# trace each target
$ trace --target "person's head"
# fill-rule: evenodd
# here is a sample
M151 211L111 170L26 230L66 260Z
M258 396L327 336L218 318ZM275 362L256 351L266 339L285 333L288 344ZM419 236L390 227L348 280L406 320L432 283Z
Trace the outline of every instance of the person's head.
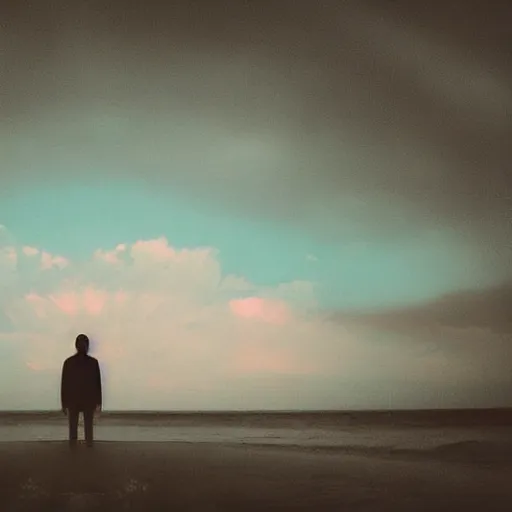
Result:
M78 353L84 354L88 354L87 353L89 349L89 338L84 334L79 334L76 339L75 344L76 349Z

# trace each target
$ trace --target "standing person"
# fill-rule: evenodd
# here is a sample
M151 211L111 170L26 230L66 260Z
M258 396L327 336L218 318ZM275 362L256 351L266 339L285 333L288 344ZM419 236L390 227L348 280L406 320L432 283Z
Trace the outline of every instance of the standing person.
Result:
M100 368L97 359L88 355L89 345L89 339L85 334L81 334L76 337L75 345L77 353L67 358L63 363L61 383L61 402L62 410L68 417L70 446L75 446L77 442L77 436L79 413L83 413L86 446L91 447L93 443L93 422L94 412L100 412L102 405L102 392Z

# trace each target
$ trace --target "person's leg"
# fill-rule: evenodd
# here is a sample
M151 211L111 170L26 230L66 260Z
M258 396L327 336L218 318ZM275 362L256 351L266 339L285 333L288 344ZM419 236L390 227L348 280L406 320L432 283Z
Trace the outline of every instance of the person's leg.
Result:
M69 408L68 411L69 438L70 446L76 446L77 443L78 431L79 409L75 408Z
M94 409L88 408L83 411L84 423L84 430L86 445L91 447L93 443L93 427Z

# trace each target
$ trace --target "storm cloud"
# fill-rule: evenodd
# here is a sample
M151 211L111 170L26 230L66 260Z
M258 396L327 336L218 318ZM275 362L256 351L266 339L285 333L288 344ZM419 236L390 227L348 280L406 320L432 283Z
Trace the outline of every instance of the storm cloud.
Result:
M360 313L348 312L337 312L332 315L332 320L362 323L373 327L397 332L401 331L430 330L443 328L467 330L468 329L485 330L494 334L500 334L507 335L512 340L512 283L507 283L497 287L480 290L469 290L447 294L426 303L398 309L381 310L376 312L365 311Z
M200 204L204 202L240 214L278 220L327 237L342 237L347 230L342 219L350 217L357 230L392 239L440 226L463 231L483 248L490 263L507 265L511 219L509 175L512 95L507 49L510 36L506 23L512 9L503 2L485 3L485 14L454 0L427 10L418 4L362 2L260 2L253 6L241 2L197 3L174 2L164 7L161 3L104 5L98 2L46 5L13 1L7 13L10 22L2 37L3 55L2 153L4 194L20 176L38 180L65 180L70 174L84 181L98 182L103 174L131 178L152 189L169 186Z

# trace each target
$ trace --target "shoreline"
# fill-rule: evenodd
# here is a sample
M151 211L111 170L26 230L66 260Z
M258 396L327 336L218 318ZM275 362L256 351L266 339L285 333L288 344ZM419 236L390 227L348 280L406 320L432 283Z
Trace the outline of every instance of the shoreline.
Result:
M208 447L233 450L258 450L279 453L299 453L342 457L347 456L414 462L430 461L454 464L473 464L477 465L486 464L493 467L512 468L512 440L507 443L476 441L464 441L442 444L437 446L424 448L401 448L390 445L374 446L350 444L344 445L308 445L293 443L272 443L176 440L132 441L94 440L95 447L121 445L142 447L148 445L164 447ZM0 452L16 446L26 447L33 444L51 445L57 447L67 447L67 439L60 440L0 441ZM82 446L86 442L80 438L77 445Z

